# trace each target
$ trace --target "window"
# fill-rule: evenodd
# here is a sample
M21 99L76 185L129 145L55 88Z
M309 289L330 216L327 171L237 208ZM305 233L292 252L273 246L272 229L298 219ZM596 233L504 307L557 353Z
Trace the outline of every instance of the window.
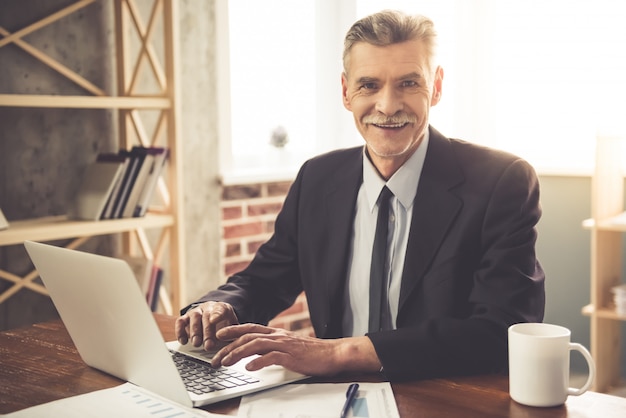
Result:
M613 0L560 0L542 1L523 1L495 2L496 27L493 45L494 95L496 106L494 116L497 137L493 143L525 157L542 171L553 170L569 172L591 172L594 166L595 138L599 135L612 135L626 132L626 76L626 28L623 24L623 4Z
M315 80L314 1L271 0L267 1L231 1L229 13L231 56L231 96L233 112L232 135L232 146L237 153L239 167L251 167L297 148L299 152L305 153L313 151L315 140ZM297 146L288 143L282 148L281 137ZM276 146L272 146L271 136L277 137Z
M294 171L305 158L326 150L363 143L353 126L352 116L341 104L340 74L343 35L356 18L386 8L396 8L411 13L422 13L432 18L439 33L439 61L445 70L443 99L431 112L431 124L447 135L511 151L529 160L539 172L588 173L592 170L596 136L606 133L624 135L626 129L626 40L626 25L622 24L622 6L619 0L388 0L230 0L229 5L231 126L230 145L224 148L232 170L282 166ZM289 135L289 143L281 150L269 145L272 130L282 126Z
M220 136L225 137L222 159L225 164L224 171L239 176L261 176L269 170L292 176L305 159L329 149L354 144L355 135L349 133L347 142L335 141L330 134L343 138L341 125L350 130L351 116L342 108L340 87L342 34L336 21L343 5L332 0L267 0L234 0L220 3L228 17L228 27L217 30L222 36L222 45L229 36L228 54L222 54L222 61L228 62L228 67L222 69L220 80L230 78L227 87L220 83L223 90L220 96L221 103L231 103L220 120L231 119ZM288 141L284 147L280 146L282 134L286 134Z

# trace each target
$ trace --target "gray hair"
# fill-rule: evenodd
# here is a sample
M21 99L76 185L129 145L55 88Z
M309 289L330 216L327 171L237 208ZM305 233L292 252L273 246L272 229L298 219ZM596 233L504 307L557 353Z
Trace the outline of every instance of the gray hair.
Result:
M423 15L408 15L402 12L393 10L384 10L363 18L354 23L347 33L344 40L343 63L344 69L347 73L350 50L356 43L365 42L377 46L387 46L412 40L418 40L422 41L428 55L428 65L432 65L432 60L435 52L436 40L436 34L433 21Z

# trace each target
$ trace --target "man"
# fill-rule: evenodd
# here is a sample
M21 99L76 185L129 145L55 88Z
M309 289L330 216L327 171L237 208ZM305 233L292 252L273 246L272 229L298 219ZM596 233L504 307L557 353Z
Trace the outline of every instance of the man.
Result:
M420 16L413 17L386 10L356 22L346 35L342 81L343 101L365 141L365 147L335 151L309 160L303 165L276 220L274 236L260 248L250 266L188 308L175 324L179 341L211 349L226 344L213 358L213 365L229 365L252 354L261 355L247 365L252 370L275 364L309 375L329 375L347 371L372 372L383 371L389 380L411 379L494 372L507 367L507 327L515 322L541 322L544 310L544 274L535 256L536 224L540 217L538 178L528 163L513 155L448 138L429 126L429 110L441 99L443 70L432 62L435 37L432 21ZM295 335L288 331L266 327L267 322L290 305L304 289L316 338ZM370 273L380 269L371 264L379 207L389 201L390 220L379 223L387 226L383 288L370 287ZM394 196L378 199L384 185ZM383 307L370 307L370 298Z

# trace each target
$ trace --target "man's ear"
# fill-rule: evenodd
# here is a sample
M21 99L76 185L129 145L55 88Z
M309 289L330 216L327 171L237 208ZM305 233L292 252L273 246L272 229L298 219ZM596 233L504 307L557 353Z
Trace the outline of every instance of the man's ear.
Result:
M342 92L343 105L347 110L352 111L351 106L350 100L347 93L348 89L348 81L345 72L342 72L341 78Z
M432 95L431 100L431 106L436 105L441 100L442 92L442 85L444 73L442 67L438 66L435 71Z

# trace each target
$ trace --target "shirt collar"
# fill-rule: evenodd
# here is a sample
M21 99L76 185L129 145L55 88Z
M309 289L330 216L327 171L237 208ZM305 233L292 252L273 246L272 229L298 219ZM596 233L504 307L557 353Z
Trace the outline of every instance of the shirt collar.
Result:
M379 175L377 170L366 155L366 147L364 147L363 156L363 171L364 187L369 210L373 211L382 188L386 185L392 192L405 209L410 208L413 203L417 191L417 187L424 163L429 140L429 130L427 129L421 143L416 150L411 156L393 175L386 183Z

